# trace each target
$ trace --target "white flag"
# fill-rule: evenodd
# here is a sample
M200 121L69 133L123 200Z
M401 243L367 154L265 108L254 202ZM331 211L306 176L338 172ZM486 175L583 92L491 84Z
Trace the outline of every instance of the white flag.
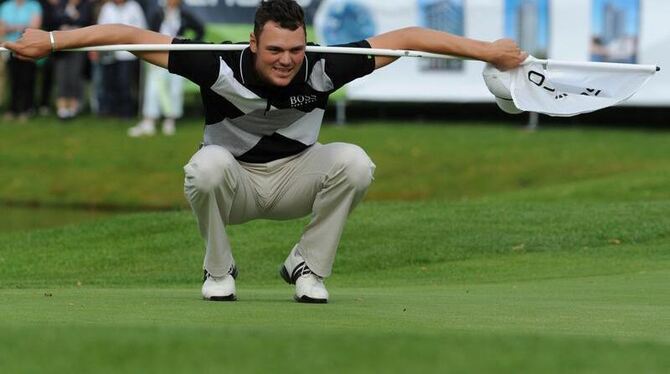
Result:
M629 98L643 86L657 70L656 66L648 65L573 62L548 60L540 61L530 57L527 62L512 71L510 89L512 98L515 106L524 111L538 112L554 116L572 116L583 113L587 113L617 104Z

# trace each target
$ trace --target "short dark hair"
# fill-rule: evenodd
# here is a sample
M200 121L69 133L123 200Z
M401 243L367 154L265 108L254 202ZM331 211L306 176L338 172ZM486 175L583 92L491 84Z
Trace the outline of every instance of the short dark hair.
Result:
M267 0L260 3L255 13L254 28L254 34L258 39L265 24L270 21L278 23L280 27L294 31L300 27L305 28L304 12L301 6L294 0Z

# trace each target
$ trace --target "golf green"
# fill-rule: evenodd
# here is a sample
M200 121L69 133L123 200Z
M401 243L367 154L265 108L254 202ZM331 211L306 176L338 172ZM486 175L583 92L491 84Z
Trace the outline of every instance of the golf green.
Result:
M661 372L669 367L670 325L670 296L666 293L670 271L578 278L475 284L356 288L331 286L332 301L327 305L308 305L293 303L289 286L239 286L239 302L207 302L199 299L198 288L56 288L0 290L3 333L0 342L2 363L12 372L32 371L49 372L73 368L83 372L126 371L177 372L241 370L245 371L340 372L345 371L404 372L409 370L517 372L521 370L552 372L582 371L621 372ZM39 352L39 361L29 358Z

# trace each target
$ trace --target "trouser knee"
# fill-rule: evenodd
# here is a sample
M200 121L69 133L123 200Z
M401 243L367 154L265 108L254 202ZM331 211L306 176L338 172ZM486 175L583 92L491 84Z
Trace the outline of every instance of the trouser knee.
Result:
M235 181L233 175L233 171L237 166L237 162L230 152L219 146L205 146L195 154L184 168L185 174L185 190L188 194L189 191L206 194L221 186L235 186Z
M341 167L344 173L347 183L359 191L366 191L373 180L375 165L363 149L355 145L348 144L338 152L337 161L338 166Z

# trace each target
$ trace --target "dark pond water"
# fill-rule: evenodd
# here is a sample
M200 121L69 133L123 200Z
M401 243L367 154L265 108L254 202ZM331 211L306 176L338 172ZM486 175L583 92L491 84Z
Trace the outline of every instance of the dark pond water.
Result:
M120 212L110 212L56 208L30 207L22 207L4 206L0 205L0 232L18 231L61 226L72 224L87 222L98 219L111 216Z

